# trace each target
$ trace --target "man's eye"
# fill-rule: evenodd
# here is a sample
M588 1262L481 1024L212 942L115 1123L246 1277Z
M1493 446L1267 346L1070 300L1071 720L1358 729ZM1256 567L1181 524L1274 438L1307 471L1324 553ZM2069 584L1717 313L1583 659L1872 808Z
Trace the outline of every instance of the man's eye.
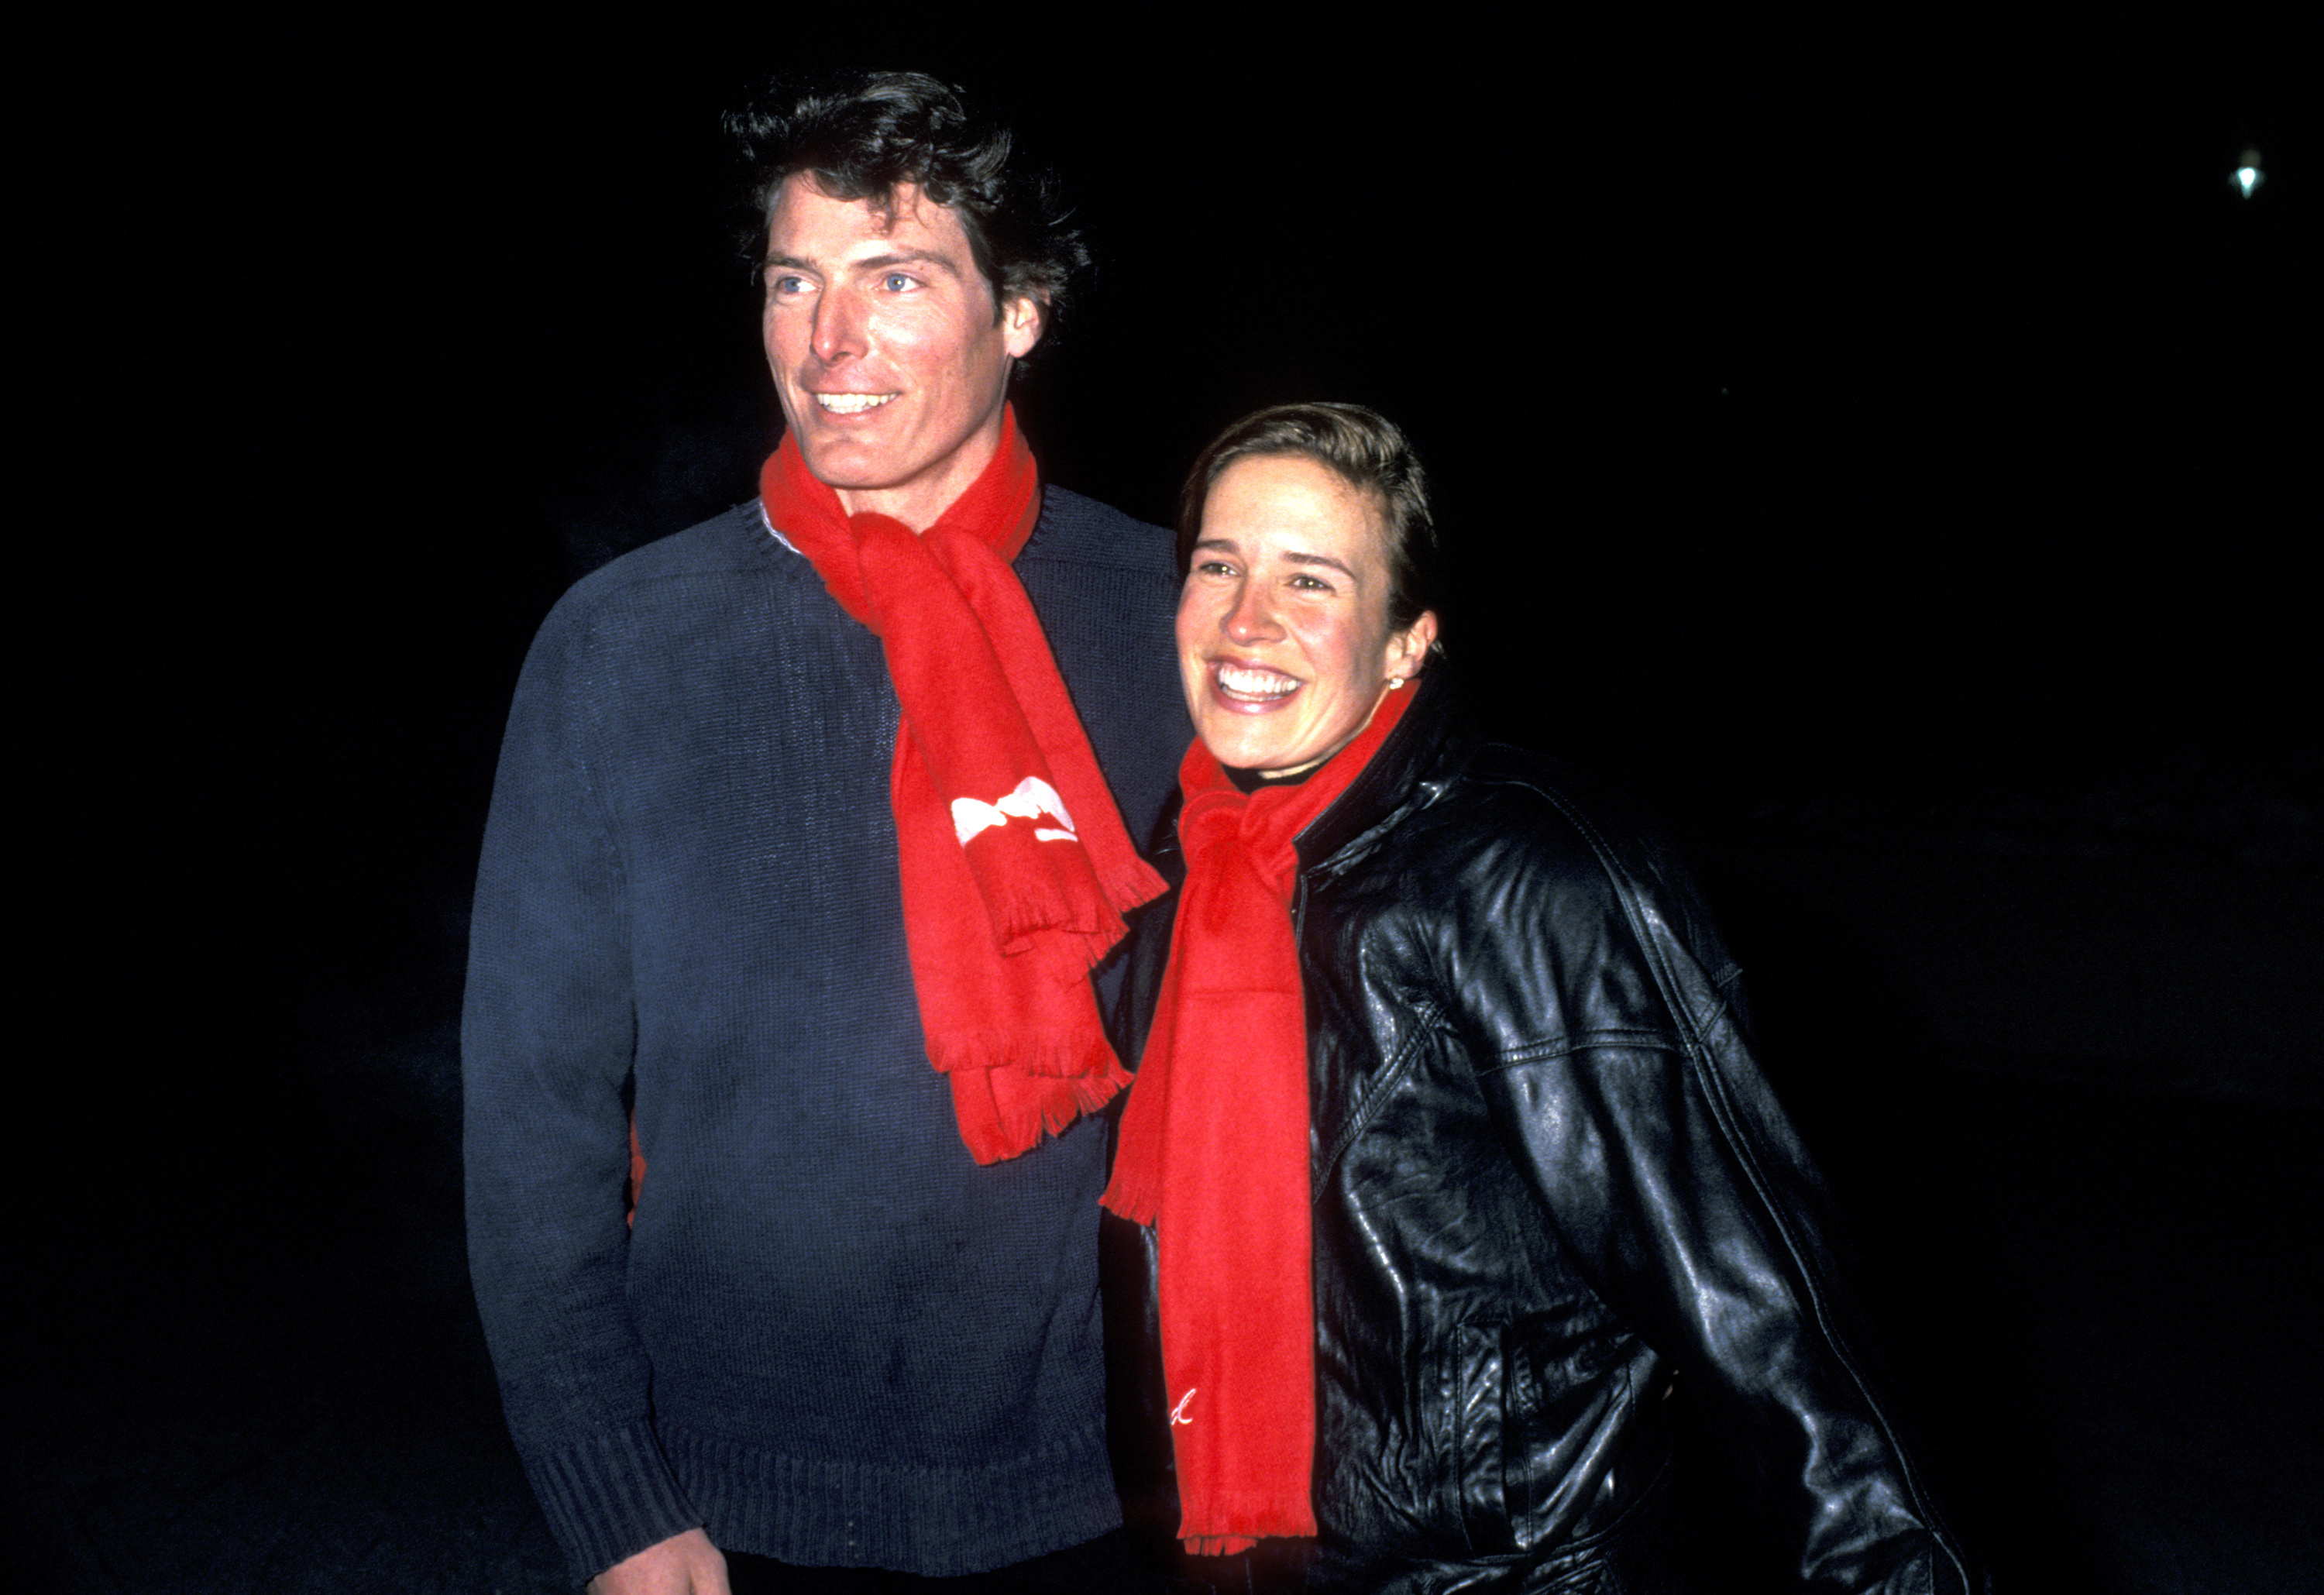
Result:
M907 274L899 272L890 272L881 279L883 290L891 292L906 292L918 285L915 279Z
M1232 576L1233 568L1228 562L1218 560L1199 561L1194 567L1196 574L1218 576Z
M1296 587L1313 591L1328 592L1332 590L1328 583L1313 576L1302 573L1292 576L1292 585Z
M774 274L768 279L768 290L772 294L779 296L794 295L807 290L808 285L804 278L788 274Z

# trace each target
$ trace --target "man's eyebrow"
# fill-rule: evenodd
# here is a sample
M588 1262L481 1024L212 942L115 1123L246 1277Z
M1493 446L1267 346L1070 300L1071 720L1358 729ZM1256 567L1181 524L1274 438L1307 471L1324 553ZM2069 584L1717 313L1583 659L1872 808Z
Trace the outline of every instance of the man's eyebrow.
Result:
M945 255L931 252L902 251L862 258L845 263L855 270L878 272L902 265L934 265L956 277L960 274L958 265Z
M840 263L841 269L876 272L905 265L933 265L955 277L961 275L957 264L942 254L917 251L898 251ZM779 269L819 272L824 269L816 263L789 254L770 254L761 258L759 268L762 271Z

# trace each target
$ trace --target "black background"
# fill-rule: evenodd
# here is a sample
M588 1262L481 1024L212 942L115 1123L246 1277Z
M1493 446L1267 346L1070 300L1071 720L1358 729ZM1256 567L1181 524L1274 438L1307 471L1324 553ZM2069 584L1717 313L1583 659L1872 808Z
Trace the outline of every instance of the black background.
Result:
M750 493L774 425L718 116L770 71L910 64L961 82L1065 169L1101 269L1019 392L1047 475L1157 521L1204 438L1258 403L1327 397L1372 403L1406 426L1429 462L1456 577L1444 621L1454 662L1511 733L1637 780L1728 888L1812 1137L1867 1216L1873 1283L1988 1538L2051 1587L2222 1588L2309 1564L2273 1494L2312 1471L2313 1370L2259 1396L2251 1360L2298 1352L2274 1273L2315 1118L2316 511L2315 51L2259 14L2146 27L1974 27L1958 18L1272 27L1255 12L1130 19L1120 34L1028 17L707 15L650 23L221 22L45 54L32 77L27 295L29 656L42 893L32 918L23 1186L43 1350L23 1467L42 1530L86 1588L535 1588L545 1552L504 1448L459 1269L454 1044L466 892L506 699L532 627L571 579ZM2217 1059L2194 1081L2106 1058L1950 1053L1897 1017L1844 914L1766 885L1799 850L1999 881L2065 870L2097 913L2167 878L2258 924L2263 1005L2299 991L2300 1056L2260 1079ZM2042 1357L2177 1386L2192 1347L2249 1429L2192 1397L2153 1422L2264 1481L2192 1529L2122 1507L2017 1397L2055 1371L1995 1324L2036 1314L2007 1283L2154 1268L2163 1231L2190 1259L2236 1256L2236 1348L2195 1308L2181 1340L2092 1350L2061 1329ZM2015 1234L2023 1200L2053 1224L2011 1273L1963 1237ZM2126 1299L2212 1301L2215 1278L2186 1271ZM2246 201L2228 176L2246 145L2266 152L2267 183ZM490 1550L385 1572L421 1541ZM297 1457L377 1453L356 1484Z

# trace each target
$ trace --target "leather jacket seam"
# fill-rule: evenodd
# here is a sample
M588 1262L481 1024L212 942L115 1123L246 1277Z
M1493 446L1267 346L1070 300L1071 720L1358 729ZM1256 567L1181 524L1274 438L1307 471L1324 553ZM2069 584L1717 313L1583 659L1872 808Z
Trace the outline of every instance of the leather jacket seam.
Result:
M1681 1042L1666 1033L1656 1030L1598 1030L1578 1036L1502 1049L1489 1063L1479 1065L1479 1073L1492 1073L1524 1065L1543 1063L1578 1054L1605 1050L1647 1050L1668 1054L1683 1052Z
M1413 1010L1415 1024L1408 1038L1348 1113L1346 1123L1325 1155L1317 1161L1311 1186L1319 1192L1324 1188L1334 1168L1409 1070L1430 1037L1439 1032L1444 1010L1431 1001Z

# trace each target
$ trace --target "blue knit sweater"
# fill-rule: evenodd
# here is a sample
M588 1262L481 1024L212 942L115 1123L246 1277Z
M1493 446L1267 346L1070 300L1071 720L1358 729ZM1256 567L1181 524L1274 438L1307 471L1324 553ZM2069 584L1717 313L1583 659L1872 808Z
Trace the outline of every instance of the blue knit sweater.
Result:
M1090 1120L1013 1161L978 1168L961 1144L945 1083L926 1061L901 921L889 777L899 714L877 640L838 609L807 561L768 535L754 502L625 557L577 584L545 622L523 669L503 750L476 893L463 1043L471 1268L512 1434L536 1490L579 1579L696 1524L720 1545L801 1563L954 1574L1001 1565L1096 1536L1120 1520L1105 1447L1095 1249L1105 1130ZM1176 581L1167 533L1053 486L1017 567L1134 839L1148 835L1189 737L1169 641ZM650 1169L632 1230L622 1202L631 1099Z

